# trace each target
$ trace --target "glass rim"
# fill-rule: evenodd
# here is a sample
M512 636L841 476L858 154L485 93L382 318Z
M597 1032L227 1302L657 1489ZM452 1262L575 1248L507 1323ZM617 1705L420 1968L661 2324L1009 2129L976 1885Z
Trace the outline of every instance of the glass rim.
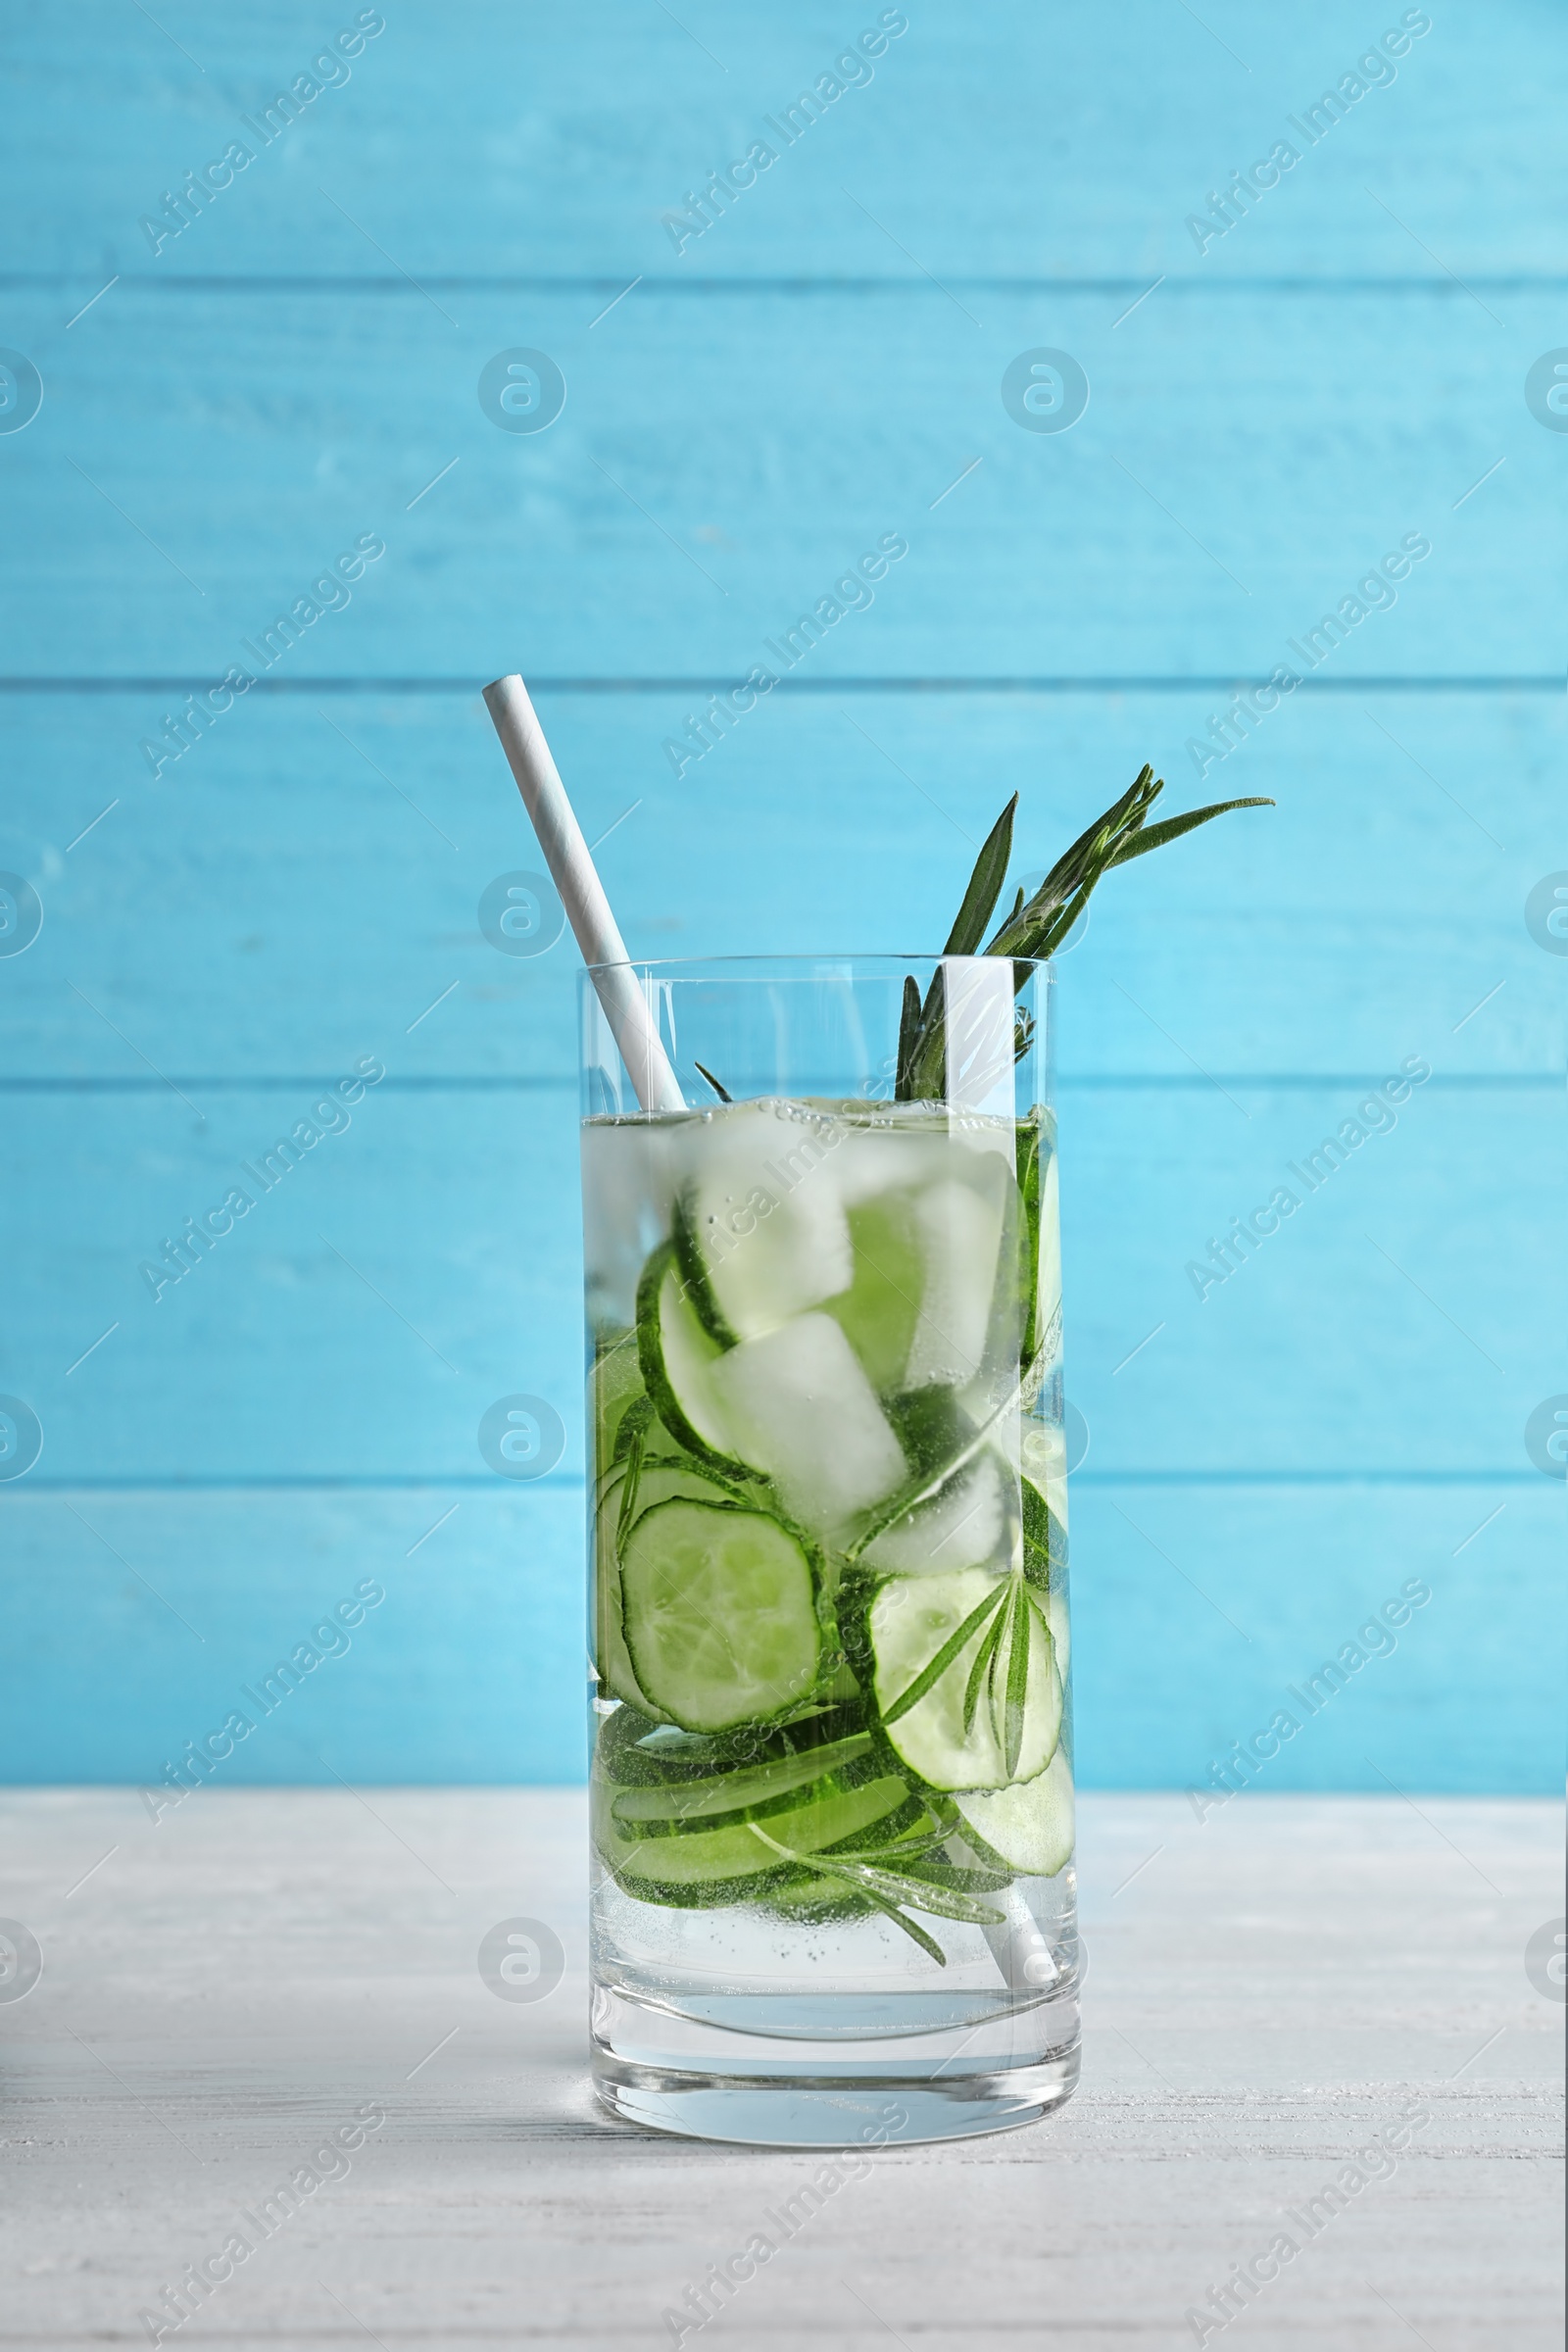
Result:
M1054 975L1056 957L1002 957L982 954L968 956L947 956L940 951L853 953L841 951L824 951L815 953L757 954L700 957L632 958L582 964L579 977L590 978L596 973L620 970L667 976L688 972L698 977L739 967L787 966L813 968L801 974L806 977L836 977L819 967L834 965L907 967L910 963L936 965L948 962L982 965L1021 964L1033 972Z

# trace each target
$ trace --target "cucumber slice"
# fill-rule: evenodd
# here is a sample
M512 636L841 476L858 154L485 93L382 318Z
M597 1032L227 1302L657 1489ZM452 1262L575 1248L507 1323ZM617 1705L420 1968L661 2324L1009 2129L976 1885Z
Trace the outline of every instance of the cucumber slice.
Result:
M1074 1789L1066 1752L1059 1747L1046 1771L1028 1783L992 1792L966 1791L956 1799L964 1821L1003 1862L1027 1875L1050 1877L1057 1874L1072 1855L1074 1844Z
M976 1162L976 1182L950 1179L928 1186L915 1200L914 1215L924 1263L920 1307L903 1383L910 1389L938 1383L961 1389L979 1374L985 1355L1004 1230L1009 1173L1003 1162L993 1155Z
M809 1693L822 1667L823 1651L810 1560L799 1540L772 1516L738 1504L669 1500L640 1514L624 1543L621 1559L623 1628L633 1672L658 1712L690 1732L713 1733L779 1715Z
M802 1740L814 1741L813 1752L866 1729L864 1695L857 1690L857 1704L848 1707L801 1709L779 1724L743 1726L736 1732L703 1736L645 1720L638 1709L621 1707L603 1722L596 1747L594 1773L618 1788L661 1787L792 1759L802 1752Z
M783 1106L767 1102L737 1104L710 1114L693 1134L687 1151L691 1176L683 1200L693 1249L705 1269L713 1310L710 1328L746 1340L760 1337L851 1287L855 1271L848 1223L832 1173L832 1158L848 1131L837 1120L785 1114Z
M735 1458L710 1378L721 1351L701 1324L681 1277L672 1245L664 1244L651 1252L638 1287L637 1333L641 1372L659 1418L679 1444L701 1461L727 1475L747 1477L747 1464Z
M747 1341L714 1361L707 1377L717 1408L739 1453L777 1483L790 1513L815 1535L833 1536L847 1527L858 1513L894 1492L906 1478L905 1455L839 1323L824 1312L803 1315L760 1338Z
M1057 1747L1063 1696L1046 1618L1024 1583L978 1568L891 1579L880 1588L868 1613L875 1693L887 1738L902 1760L938 1789L993 1789L1042 1774ZM1008 1661L1019 1637L1028 1643L1017 1655L1022 1679L1021 1729L1014 1767L1009 1775L1006 1758ZM1004 1621L991 1679L982 1674L976 1699L971 1700L971 1681L982 1644L995 1638L998 1613L1008 1619L1022 1606L1021 1636ZM940 1660L941 1670L912 1705L901 1703Z
M860 1555L861 1565L873 1571L914 1574L983 1565L1003 1573L1012 1566L1015 1524L1007 1508L1007 1487L1001 1462L988 1448L932 1499L883 1531Z
M616 1464L605 1489L595 1520L595 1669L610 1692L656 1720L663 1720L663 1711L653 1704L638 1683L626 1645L622 1623L619 1530L626 1501L627 1463ZM643 1462L639 1467L637 1486L631 1500L634 1515L675 1498L717 1502L729 1498L730 1491L691 1466Z
M746 1822L709 1830L681 1830L632 1837L621 1835L602 1807L596 1832L599 1850L608 1867L630 1892L696 1888L776 1875L791 1866L773 1848L782 1843L793 1854L812 1853L860 1836L906 1805L909 1793L903 1779L895 1775L880 1777L847 1791L829 1782L825 1792L768 1816L765 1828L772 1846Z
M642 1823L681 1826L715 1816L758 1811L763 1815L782 1798L824 1779L871 1749L871 1734L862 1733L803 1753L750 1769L623 1788L614 1794L611 1808L612 1821L622 1834L635 1834Z

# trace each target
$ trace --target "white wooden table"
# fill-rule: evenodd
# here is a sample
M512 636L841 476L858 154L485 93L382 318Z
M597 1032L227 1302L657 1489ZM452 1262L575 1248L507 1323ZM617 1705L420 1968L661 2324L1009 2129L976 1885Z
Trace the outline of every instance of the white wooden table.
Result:
M819 2161L641 2134L602 2118L585 2071L583 1803L576 1790L204 1790L155 1828L132 1790L10 1791L0 1797L0 1909L38 1937L44 1973L25 1998L0 2002L5 2077L2 2344L34 2348L149 2342L141 2313L224 2239L363 2106L386 2117L359 2147L312 2167L326 2177L165 2343L318 2348L674 2344L667 2311L760 2230ZM1562 1905L1556 1808L1519 1801L1241 1798L1200 1825L1183 1797L1097 1797L1082 1803L1083 1908L1090 1962L1083 2086L1060 2120L989 2139L887 2151L838 2188L710 2322L683 2338L773 2347L1175 2346L1200 2340L1188 2311L1293 2227L1303 2247L1209 2343L1527 2352L1559 2346L1558 2006L1526 1980L1525 1943ZM565 1981L535 2004L498 2000L474 1964L484 1931L515 1914L554 1923L568 1955ZM1412 2104L1429 2119L1309 2237L1290 2221Z

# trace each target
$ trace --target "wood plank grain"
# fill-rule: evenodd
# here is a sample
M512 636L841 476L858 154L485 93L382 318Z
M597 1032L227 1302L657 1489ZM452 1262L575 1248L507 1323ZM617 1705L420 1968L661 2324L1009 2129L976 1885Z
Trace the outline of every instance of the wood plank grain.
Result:
M559 1095L376 1093L268 1191L247 1172L312 1097L216 1095L202 1130L168 1097L33 1098L10 1134L16 1250L0 1374L44 1421L49 1479L477 1476L477 1421L499 1396L543 1396L571 1434L563 1469L581 1470L575 1112ZM1070 1383L1095 1439L1094 1466L1123 1473L1444 1473L1536 1479L1523 1446L1525 1417L1553 1388L1562 1275L1550 1272L1561 1165L1560 1119L1529 1093L1432 1092L1403 1105L1396 1131L1371 1138L1314 1189L1289 1168L1354 1114L1355 1097L1332 1088L1236 1097L1154 1090L1086 1091L1063 1123L1063 1201ZM1281 1185L1301 1202L1226 1279L1200 1285L1186 1269ZM254 1203L181 1279L154 1287L140 1269L237 1186ZM1499 1264L1494 1236L1505 1221L1518 1245ZM1419 1397L1400 1370L1421 1363Z
M252 1724L211 1785L573 1782L583 1777L582 1492L571 1484L431 1479L423 1485L314 1491L302 1484L213 1492L10 1489L4 1497L6 1617L14 1632L0 1683L0 1776L26 1785L118 1780L152 1787L236 1709ZM1551 1567L1561 1497L1546 1483L1136 1486L1109 1480L1074 1488L1072 1601L1077 1770L1084 1787L1196 1788L1186 1818L1194 1833L1233 1804L1226 1790L1494 1791L1547 1795L1556 1788L1563 1643ZM333 1610L383 1592L352 1634L333 1632Z
M1060 974L1058 1065L1067 1077L1382 1073L1414 1052L1447 1075L1547 1077L1561 1062L1556 965L1524 928L1526 896L1562 858L1555 817L1564 718L1562 697L1297 697L1200 781L1182 749L1214 698L1178 695L794 697L763 704L677 782L660 749L692 696L542 696L544 718L579 805L634 956L899 951L944 938L970 860L1007 794L1021 791L1015 869L1038 874L1148 759L1158 762L1172 807L1259 792L1278 798L1109 878ZM9 1076L150 1080L142 1054L171 1076L324 1076L374 1050L397 1078L519 1075L570 1082L576 1061L570 939L535 959L501 956L479 933L476 903L493 877L539 861L478 696L374 696L248 702L153 784L137 776L136 742L163 705L143 696L19 697L8 706L14 765L0 863L32 878L44 904L44 929L26 954L0 960L0 1026Z
M53 1681L17 1694L18 1770L121 1771L208 1699L170 1613L67 1514L110 1480L150 1480L129 1558L220 1623L225 1661L265 1646L317 1564L354 1556L347 1492L388 1541L420 1477L461 1505L448 1630L416 1611L338 1722L356 1771L569 1770L575 1736L549 1695L574 1643L575 1491L478 1486L477 1412L515 1387L554 1396L577 1443L570 956L503 963L476 929L479 891L531 855L472 687L501 669L637 689L540 697L636 953L900 946L944 931L962 865L1008 789L1025 786L1024 873L1150 756L1182 800L1266 790L1282 804L1119 879L1061 973L1073 1390L1093 1435L1077 1510L1091 1557L1086 1732L1103 1777L1184 1772L1361 1599L1374 1559L1415 1574L1471 1506L1509 1564L1505 1605L1477 1584L1431 1614L1431 1669L1403 1649L1370 1717L1440 1785L1540 1785L1545 1487L1522 1456L1523 1415L1553 1387L1550 1204L1561 1189L1557 972L1521 921L1527 892L1560 862L1557 438L1525 407L1525 370L1561 336L1551 135L1564 72L1544 10L1433 25L1224 237L1195 239L1184 219L1376 37L1216 7L1049 23L1016 4L919 13L854 88L679 254L661 217L840 49L860 20L609 1L591 24L496 7L400 13L229 188L155 255L135 220L318 50L326 21L283 0L262 18L111 7L9 22L3 331L42 371L42 413L0 444L19 576L0 696L12 733L0 855L44 900L41 939L0 966L11 1171L23 1204L0 1379L36 1399L47 1430L38 1486L0 1491L27 1542L23 1603ZM386 1091L194 1279L153 1307L134 1262L364 1052L387 1060ZM1182 1265L1407 1054L1433 1062L1431 1089L1201 1305ZM910 549L729 739L674 776L665 743L891 530ZM139 746L365 534L388 548L193 751L153 779ZM1410 531L1434 550L1200 784L1189 745ZM565 370L566 409L546 435L500 433L475 394L484 362L522 342ZM1092 396L1070 433L1021 431L999 391L1006 364L1042 344L1075 353ZM1267 1641L1215 1680L1212 1603L1161 1569L1150 1537ZM501 1608L511 1646L461 1724L449 1689ZM1354 1774L1348 1702L1281 1772ZM245 1477L297 1482L275 1505L166 1485ZM72 1641L100 1614L137 1674L101 1644L74 1693ZM1234 1472L1401 1485L1231 1487ZM1103 1740L1133 1689L1143 1730ZM1115 1621L1098 1685L1095 1607Z
M1470 19L1442 14L1315 142L1289 125L1348 74L1403 11L1334 23L1218 5L1198 17L1139 0L1107 19L1042 18L1018 0L994 0L982 18L948 6L906 11L909 28L792 144L765 126L885 12L804 4L782 19L695 1L679 17L621 0L585 22L472 0L461 13L403 10L270 147L243 128L358 12L330 16L294 0L256 20L175 5L152 22L101 4L74 67L71 136L50 137L61 38L50 19L18 18L6 29L16 116L5 145L9 253L17 270L210 271L604 274L610 293L642 270L793 276L809 272L1120 277L1136 291L1161 271L1194 275L1561 271L1548 226L1560 186L1552 135L1564 75L1551 14L1536 3ZM236 136L257 158L155 261L137 219ZM677 252L661 217L760 138L779 157L706 233ZM1302 160L1203 254L1186 219L1281 139ZM410 170L409 125L430 165Z
M180 1283L152 1302L135 1264L221 1191L278 1124L278 1095L212 1097L207 1130L181 1143L169 1097L34 1100L11 1146L35 1220L21 1224L0 1384L39 1413L46 1452L29 1478L0 1492L17 1639L13 1771L26 1778L145 1771L216 1697L215 1661L250 1682L301 1612L321 1610L368 1567L379 1576L458 1504L368 1652L372 1686L333 1672L332 1763L368 1779L573 1771L577 1736L553 1702L514 1699L576 1650L581 1561L572 1106L562 1096L373 1094ZM1199 1301L1181 1264L1347 1107L1338 1090L1246 1088L1241 1096L1090 1088L1071 1102L1063 1129L1069 1387L1090 1438L1072 1515L1087 1769L1121 1784L1199 1779L1411 1576L1441 1597L1387 1672L1379 1660L1279 1772L1365 1787L1413 1758L1422 1786L1540 1788L1550 1779L1559 1673L1547 1530L1561 1499L1524 1453L1523 1419L1553 1383L1560 1304L1548 1283L1561 1138L1528 1092L1419 1094L1227 1281ZM542 1396L568 1433L560 1472L540 1487L504 1488L478 1454L478 1419L499 1396ZM1530 1212L1540 1231L1500 1277L1494 1237ZM311 1767L311 1751L272 1743L258 1769L284 1780Z
M699 306L643 288L596 329L592 292L471 293L452 327L412 295L131 291L65 336L42 290L16 294L8 331L44 374L44 408L5 448L18 553L32 580L6 657L13 674L220 678L234 662L262 671L265 633L364 535L388 550L271 667L292 682L325 674L491 676L516 663L543 675L744 677L793 626L889 534L910 549L799 665L802 676L1267 676L1327 613L1366 610L1356 585L1408 535L1432 548L1319 665L1322 676L1554 674L1563 556L1548 521L1559 448L1524 405L1523 372L1559 330L1555 295L1512 296L1506 332L1450 290L1258 294L1242 304L1196 289L1154 298L1121 327L1111 294L988 295L978 325L925 294L744 293ZM567 380L565 411L545 433L498 431L475 393L484 364L520 341L550 353ZM1089 408L1069 432L1022 431L1004 408L1001 379L1017 353L1062 345L1088 372Z

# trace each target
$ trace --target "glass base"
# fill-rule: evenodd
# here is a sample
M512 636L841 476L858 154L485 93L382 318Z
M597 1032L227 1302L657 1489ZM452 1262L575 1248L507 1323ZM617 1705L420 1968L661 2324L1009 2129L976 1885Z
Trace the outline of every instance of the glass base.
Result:
M620 2121L680 2135L754 2145L854 2151L972 2136L1034 2124L1068 2100L1079 2078L1077 2002L1065 1994L938 2030L849 2039L842 2033L773 2036L678 2015L601 1988L595 2003L593 2073L598 2099Z

